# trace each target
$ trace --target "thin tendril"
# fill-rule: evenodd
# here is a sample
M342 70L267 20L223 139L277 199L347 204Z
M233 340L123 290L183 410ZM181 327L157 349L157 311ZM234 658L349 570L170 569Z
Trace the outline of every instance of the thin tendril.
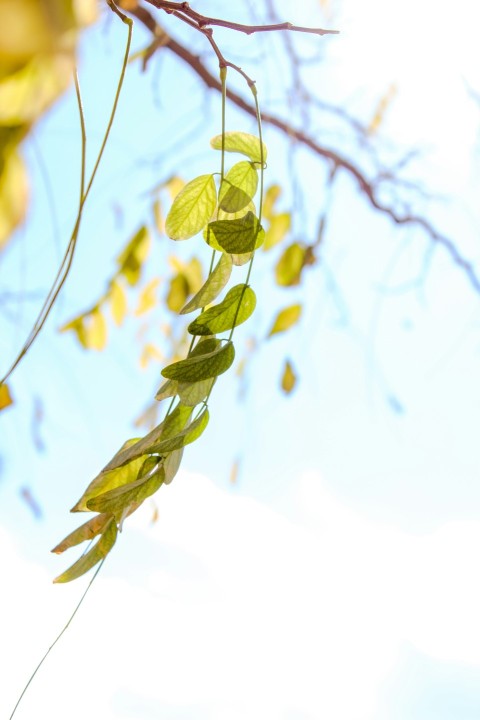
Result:
M29 679L21 693L8 720L12 720L27 690L38 672L52 650L61 638L70 625L81 606L85 598L102 567L106 559L104 558L95 572L81 598L66 624L43 656L31 675Z

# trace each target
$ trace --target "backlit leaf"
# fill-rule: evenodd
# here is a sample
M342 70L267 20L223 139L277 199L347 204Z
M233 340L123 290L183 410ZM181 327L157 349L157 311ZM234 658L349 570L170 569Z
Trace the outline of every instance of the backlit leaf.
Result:
M180 314L185 314L204 307L212 302L226 285L230 277L232 269L232 261L231 256L223 253L218 263L202 287L194 297L180 310Z
M160 282L159 278L154 278L143 288L139 298L138 306L135 311L135 315L139 316L154 308L158 302L156 292Z
M143 225L135 234L117 259L120 274L124 276L128 283L132 286L136 285L139 281L143 264L148 255L151 242L149 230Z
M120 326L123 322L127 313L127 298L126 293L121 283L114 279L113 279L110 285L108 296L112 316L116 325Z
M152 343L148 343L143 347L140 359L140 366L143 370L148 366L150 362L154 361L159 362L163 361L163 356L161 352L157 346Z
M117 535L117 526L114 518L112 517L100 538L94 546L66 571L53 580L56 583L62 583L71 581L83 575L105 558L112 548L115 543Z
M123 466L117 465L112 469L105 469L98 475L90 483L80 499L72 509L72 512L88 511L87 502L92 498L107 491L130 483L136 479L143 462L144 458L138 457L131 462ZM122 447L115 457L119 455L123 452L137 443L139 439L135 438L127 441Z
M256 305L256 297L254 291L248 286L241 284L232 288L221 303L210 308L202 313L189 325L188 330L191 335L210 335L220 333L230 329L243 323L250 317L254 310Z
M88 315L84 316L85 344L88 349L93 349L101 352L106 346L108 332L106 320L102 312L97 307Z
M166 233L171 239L178 240L187 239L198 233L209 221L214 211L216 204L216 189L213 175L202 175L189 182L180 192L175 199L166 220Z
M232 131L225 133L224 147L226 152L237 152L247 156L254 162L259 163L265 163L267 158L267 148L263 142L263 154L262 152L259 138L253 135L242 132ZM211 139L210 143L213 149L222 150L222 135L217 135Z
M293 243L286 248L279 260L275 268L275 276L277 284L284 287L298 285L300 281L302 271L308 259L306 246L297 243Z
M103 472L108 472L115 470L128 463L127 467L142 456L153 452L152 448L157 445L164 438L170 438L178 434L186 425L192 413L193 408L177 405L175 409L155 428L151 431L143 438L136 441L135 443L121 449L110 461L105 468Z
M268 336L270 337L274 335L285 331L297 323L301 315L302 307L300 304L295 304L281 310L278 314L273 324Z
M289 360L286 360L283 372L281 383L281 387L285 394L290 394L293 390L295 386L297 381L297 377L291 364Z
M181 382L177 383L178 389L177 393L183 405L194 407L204 400L210 392L216 379L214 378L208 378L210 379L192 383L183 383Z
M92 498L88 503L88 508L93 511L112 513L116 516L117 522L121 520L132 506L137 507L148 497L156 492L160 487L164 480L165 474L163 466L163 459L148 457L143 464L137 479L131 483L106 492L99 496Z
M271 221L274 214L273 209L276 202L281 195L282 194L282 190L280 186L275 184L269 187L264 194L263 205L263 215L267 220Z
M71 533L60 542L56 547L52 549L52 552L59 555L68 549L77 545L85 541L90 541L99 534L103 532L106 526L112 518L111 513L103 513L92 518Z
M183 447L179 449L174 451L167 454L164 461L164 465L165 475L164 484L170 484L174 478L180 466L183 455L184 450Z
M271 218L270 225L265 236L265 242L263 246L263 250L268 250L282 241L291 228L291 214L286 212L275 215Z
M184 382L194 382L218 376L226 371L232 365L234 358L234 348L232 342L228 342L210 352L196 356L190 355L187 359L179 361L168 366L162 371L162 375L167 378Z
M178 393L178 384L176 381L168 380L162 384L162 385L155 396L155 399L158 401L168 398L176 396Z
M28 188L26 171L22 158L15 152L9 152L4 159L3 165L0 176L0 249L5 245L14 229L21 223L25 216L28 196Z
M9 387L6 383L2 383L4 384L0 384L0 411L4 410L4 409L13 404L13 400L10 392Z
M248 212L244 217L233 220L219 220L209 223L207 241L211 246L231 254L242 254L251 252L262 244L264 240L265 233L254 213Z
M166 302L168 309L175 313L178 313L184 305L189 293L189 287L187 279L183 273L179 273L170 279L169 287L166 299Z
M205 429L209 420L209 413L206 407L198 418L193 421L185 428L173 437L169 438L161 439L159 443L153 447L151 451L155 453L165 453L178 450L198 439Z
M246 161L242 161L232 167L225 176L219 192L219 207L223 210L229 213L237 212L247 206L255 195L257 190L258 180L258 173L253 163Z

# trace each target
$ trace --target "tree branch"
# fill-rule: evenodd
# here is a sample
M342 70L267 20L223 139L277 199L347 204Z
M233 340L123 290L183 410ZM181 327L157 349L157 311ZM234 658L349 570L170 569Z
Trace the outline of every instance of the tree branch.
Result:
M427 235L431 241L445 249L456 266L462 269L475 290L480 293L480 277L471 261L464 257L453 240L439 232L426 218L413 214L399 212L395 207L382 203L378 198L374 182L368 179L361 169L350 160L334 150L319 144L313 137L273 114L262 112L262 121L276 128L287 137L310 149L315 155L327 161L332 169L344 170L354 181L372 207L398 225L417 227ZM161 47L165 47L189 66L208 88L221 92L221 83L203 63L199 57L169 35L157 22L148 10L137 2L134 8L131 0L124 0L120 4L140 21L157 39L161 37ZM227 88L227 97L236 106L252 117L256 117L255 107L236 92ZM155 5L151 0L144 0ZM169 4L177 6L177 2ZM126 7L127 2L130 7Z

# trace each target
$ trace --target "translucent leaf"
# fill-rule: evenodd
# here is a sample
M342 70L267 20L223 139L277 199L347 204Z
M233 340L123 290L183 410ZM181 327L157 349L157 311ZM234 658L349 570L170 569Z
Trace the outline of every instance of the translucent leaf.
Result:
M273 216L273 209L276 202L281 195L282 194L282 190L280 186L276 184L269 187L264 194L263 205L263 215L267 220L271 221Z
M136 285L139 281L143 264L148 255L151 242L149 230L143 225L135 234L117 259L119 267L119 271L131 286Z
M168 380L162 384L162 385L155 396L155 399L158 401L176 396L178 393L178 383L175 381Z
M198 258L194 257L187 262L185 262L177 256L169 256L169 263L176 272L184 275L188 285L188 293L194 293L199 290L203 283L203 268L202 264Z
M60 542L56 547L52 549L52 552L59 555L68 549L77 545L85 541L90 541L99 534L103 532L106 526L112 518L111 513L103 513L92 518L71 533Z
M165 225L163 216L162 209L161 201L157 198L153 203L152 208L153 217L155 226L159 234L163 234L165 230Z
M220 220L209 223L208 230L207 242L215 248L231 254L242 254L251 252L262 244L265 236L265 232L259 223L257 218L252 212L248 212L244 217L233 220Z
M104 316L100 309L96 308L88 315L84 317L85 346L89 349L93 349L101 352L106 346L108 333L107 324Z
M88 503L88 508L95 511L113 513L119 522L132 507L136 508L148 497L156 492L160 487L164 480L165 474L163 466L163 459L156 457L148 457L143 464L137 479L131 483L106 492L99 496L92 498Z
M302 271L307 261L307 247L298 243L294 243L285 249L276 266L275 271L275 276L277 284L284 287L298 285L300 281Z
M113 516L100 538L94 546L66 571L54 580L55 583L62 583L71 581L81 576L87 572L107 556L115 543L117 535L117 526Z
M139 298L138 306L135 311L135 315L139 316L154 308L158 303L156 292L160 282L159 278L154 278L143 288Z
M173 313L178 313L184 305L189 293L189 287L188 282L184 274L181 273L174 276L170 281L166 301L167 306Z
M159 362L163 361L163 356L160 350L157 346L152 343L148 343L143 347L140 359L140 366L143 370L148 366L150 362L154 361Z
M164 465L165 475L164 484L170 484L174 478L177 473L180 466L183 455L184 450L185 449L181 448L172 452L167 455L164 461Z
M188 330L191 335L210 335L223 332L241 324L247 320L252 314L256 305L256 297L254 292L250 287L243 284L239 284L230 290L223 301L202 313L189 325Z
M268 250L282 241L291 228L291 217L290 213L282 213L272 216L270 226L266 232L265 238L265 242L263 246L263 250Z
M205 408L198 418L193 421L185 428L173 437L164 439L162 438L158 445L154 446L151 451L155 453L166 453L180 449L198 439L205 429L209 420L208 408Z
M233 254L230 256L234 265L237 266L242 266L248 263L251 259L253 255L253 251L252 253L240 254Z
M295 386L297 381L297 377L289 360L286 360L283 372L281 383L281 387L285 394L290 394L293 390Z
M183 405L194 407L204 400L210 392L215 382L215 378L208 378L210 379L192 383L177 383L178 387L178 393L180 400Z
M246 161L242 161L232 167L225 176L219 192L219 207L223 210L229 213L235 213L247 206L252 200L256 193L258 184L258 174L253 163Z
M126 293L121 283L114 279L111 283L108 295L112 316L116 325L119 326L123 323L127 313L127 298Z
M247 156L252 161L257 163L266 162L267 156L267 148L263 142L263 152L262 154L259 137L243 132L230 131L225 133L224 149L228 152L237 152ZM210 143L213 149L222 150L222 135L217 135L211 139Z
M72 510L72 512L79 512L88 510L87 502L94 497L109 490L128 484L136 479L144 459L140 457L120 468L120 464L113 469L104 469L99 475L94 478ZM139 439L135 438L127 441L122 447L115 457L119 455L123 452L137 443Z
M15 152L11 152L3 156L3 167L1 167L0 182L0 249L6 244L15 228L21 223L25 216L28 196L28 191L27 176L24 164L19 155Z
M278 314L269 333L269 337L287 330L298 322L302 311L302 306L299 304L295 304L281 310Z
M84 323L83 315L67 323L60 328L60 332L66 332L72 330L76 335L78 340L82 346L87 349L88 347L87 335Z
M171 239L178 240L187 239L198 233L209 221L214 211L216 204L216 189L213 175L202 175L188 183L180 192L175 199L166 220L166 232Z
M104 472L108 472L119 468L127 463L131 464L142 456L153 452L152 448L159 443L160 439L173 437L185 427L192 413L192 408L179 405L177 405L175 409L155 428L143 438L128 446L120 450L105 467Z
M162 371L162 375L167 378L184 382L193 382L215 377L225 372L232 364L235 356L233 344L230 341L210 352L196 356L190 355L187 359L174 363L168 366Z
M4 410L4 409L13 404L13 400L10 392L8 384L2 383L4 384L0 384L0 411Z
M230 277L232 269L232 258L228 255L222 254L220 260L203 286L193 298L180 310L180 314L185 314L204 307L212 302L226 285Z

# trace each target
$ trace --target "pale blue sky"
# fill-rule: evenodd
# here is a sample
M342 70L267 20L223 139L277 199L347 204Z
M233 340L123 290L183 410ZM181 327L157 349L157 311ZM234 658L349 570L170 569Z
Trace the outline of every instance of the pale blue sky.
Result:
M265 346L249 367L249 392L245 403L238 403L238 382L223 377L212 400L211 426L187 455L175 485L159 493L160 522L150 527L149 511L134 520L119 541L84 609L33 685L17 718L63 718L68 703L70 720L82 717L95 704L97 718L247 720L327 717L331 720L472 720L479 715L480 630L477 617L480 590L475 570L480 528L480 485L478 476L479 338L478 297L441 249L437 249L419 283L428 242L421 233L398 229L372 213L347 179L342 179L331 214L322 268L310 272L303 287L279 294L270 289L267 264L261 259L252 278L260 303L254 321L263 333L271 326L270 302L305 299L306 309L298 330ZM12 380L17 407L1 415L1 520L5 568L0 634L7 651L0 663L8 690L0 701L4 717L28 673L73 607L85 584L51 588L50 581L71 559L50 557L47 550L75 526L68 510L94 474L132 431L132 422L158 386L159 367L139 371L135 322L113 331L107 353L86 354L56 328L99 297L115 257L149 205L144 191L176 170L189 177L216 169L217 157L207 143L219 126L218 99L198 91L189 75L166 60L143 78L132 65L107 155L85 215L75 265L62 298L44 332ZM473 3L463 2L454 10L428 2L344 3L336 21L343 34L330 42L331 61L310 82L365 115L393 80L399 89L382 128L383 136L424 150L412 169L446 200L422 202L421 207L480 266L478 196L478 108L468 95L466 83L475 86L478 46L471 36L479 15ZM63 247L72 221L78 190L78 122L70 95L40 125L26 153L33 176L32 220L0 265L1 288L44 289L58 258L37 150L48 164ZM87 36L80 67L91 149L99 141L119 63L122 28L107 22ZM300 153L298 166L304 179L306 218L296 219L295 230L311 232L324 194L322 166ZM20 343L36 308L28 303L16 325L0 317L3 359ZM270 152L267 182L285 181L287 159L277 136L265 128ZM289 354L301 376L297 392L286 401L277 392L283 355ZM31 426L34 395L44 402L45 416L39 430L46 449L42 454L32 448ZM314 1L279 5L297 23L313 22ZM36 521L18 495L28 484L41 506L44 519ZM243 456L238 484L229 486L230 467L241 448ZM251 121L229 110L230 127L253 130ZM160 268L171 251L163 238L152 256ZM259 93L275 101L275 87L259 85ZM174 130L182 135L173 152L167 152ZM117 227L114 205L123 208L122 228ZM78 684L91 687L88 698L78 694ZM22 653L10 654L21 637ZM328 292L332 277L340 294Z

